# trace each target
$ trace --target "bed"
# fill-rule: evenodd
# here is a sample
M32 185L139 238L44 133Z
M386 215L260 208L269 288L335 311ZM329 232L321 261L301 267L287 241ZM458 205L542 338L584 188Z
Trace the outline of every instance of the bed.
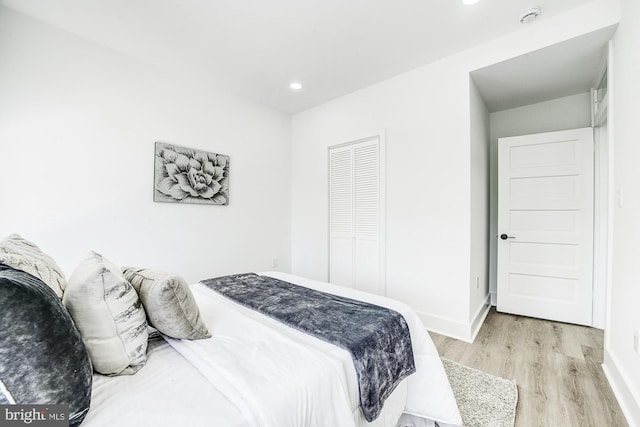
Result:
M379 414L369 422L363 414L356 371L350 352L235 302L199 282L188 287L198 307L201 320L209 330L211 338L193 340L172 338L151 328L144 347L146 363L131 375L106 376L92 371L90 381L90 399L84 398L85 409L70 423L90 427L123 426L154 426L295 427L358 427L433 426L435 421L442 426L462 424L454 396L435 347L416 314L406 305L391 299L279 272L263 272L258 275L311 289L387 308L401 314L409 328L416 372L400 381L386 398ZM10 367L0 365L0 397L12 380ZM11 320L6 309L0 320L1 326L8 325L20 315L14 304ZM0 403L65 403L64 397L54 401L6 401ZM0 358L7 356L7 332L4 327ZM18 349L23 360L40 357L31 353L24 356L24 349ZM11 268L0 271L14 273ZM76 384L67 389L82 387ZM57 372L57 379L65 373Z

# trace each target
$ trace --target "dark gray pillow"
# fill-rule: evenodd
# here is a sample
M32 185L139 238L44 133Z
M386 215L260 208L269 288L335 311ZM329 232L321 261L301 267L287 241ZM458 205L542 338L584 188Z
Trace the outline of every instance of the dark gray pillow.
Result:
M89 410L92 382L92 367L87 351L77 330L69 314L52 289L39 279L25 272L0 264L0 386L2 390L0 400L20 404L69 404L69 422L71 426L79 425Z

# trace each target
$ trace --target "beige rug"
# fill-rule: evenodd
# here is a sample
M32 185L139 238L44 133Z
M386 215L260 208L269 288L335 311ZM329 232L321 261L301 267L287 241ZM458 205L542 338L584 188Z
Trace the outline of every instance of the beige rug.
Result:
M518 394L515 382L500 378L478 370L464 366L448 359L443 358L442 360L454 393L465 427L514 427Z

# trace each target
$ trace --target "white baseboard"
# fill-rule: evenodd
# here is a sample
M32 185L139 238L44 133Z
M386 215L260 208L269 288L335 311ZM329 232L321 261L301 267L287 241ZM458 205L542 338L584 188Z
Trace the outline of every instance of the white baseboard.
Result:
M468 331L469 329L469 325L465 323L456 320L418 311L417 312L418 316L420 317L427 330L456 339L468 342L471 342Z
M477 310L472 320L470 332L471 332L471 342L474 341L488 314L490 310L491 306L491 295L487 295L487 296L483 302Z
M417 311L418 314L426 328L430 331L466 342L472 343L484 321L490 309L490 295L487 296L469 322L463 322L445 317Z
M625 417L630 427L636 427L640 426L640 401L632 389L628 385L624 378L631 378L621 367L614 355L605 348L604 355L604 362L602 366L606 377L622 410Z

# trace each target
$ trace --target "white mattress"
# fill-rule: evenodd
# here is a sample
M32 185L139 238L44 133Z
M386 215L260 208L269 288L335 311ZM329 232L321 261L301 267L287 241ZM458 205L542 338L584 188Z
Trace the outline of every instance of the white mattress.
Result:
M238 427L250 426L246 405L236 397L227 398L229 385L224 386L217 380L215 387L194 365L163 340L150 341L147 364L133 376L107 377L95 374L91 408L82 426L96 427L109 426L173 426L177 425ZM372 423L365 422L358 407L357 379L348 352L287 327L276 321L219 297L203 298L201 284L192 287L204 319L213 335L232 341L244 340L251 335L248 330L266 327L302 343L314 352L320 352L342 366L349 409L355 426L394 427L402 411L450 423L458 415L454 399L435 348L416 316L407 318L413 340L419 340L416 358L417 373L402 382L386 401L381 416ZM390 306L403 314L408 308L402 304L380 297L280 273L262 273L276 278L349 297L362 299L375 304ZM326 405L322 410L331 411L330 406ZM266 366L280 361L267 361ZM250 327L251 322L256 322L256 327Z

